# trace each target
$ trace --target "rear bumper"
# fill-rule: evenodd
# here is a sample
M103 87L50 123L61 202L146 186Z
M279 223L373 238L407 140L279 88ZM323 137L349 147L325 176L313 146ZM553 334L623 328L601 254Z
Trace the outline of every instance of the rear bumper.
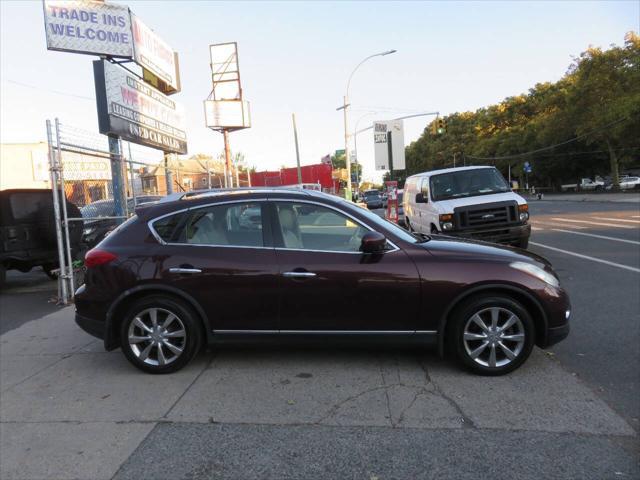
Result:
M100 339L104 339L105 333L105 322L100 321L96 320L80 315L76 312L75 316L75 320L78 326L83 330L93 336Z
M486 241L495 243L510 244L517 244L529 238L531 233L531 228L530 224L523 224L525 225L507 226L489 229L475 230L463 230L442 232L448 235Z

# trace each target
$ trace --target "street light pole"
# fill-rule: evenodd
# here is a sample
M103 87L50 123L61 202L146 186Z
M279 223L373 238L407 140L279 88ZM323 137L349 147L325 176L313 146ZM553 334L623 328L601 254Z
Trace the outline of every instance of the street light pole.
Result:
M374 57L381 56L385 56L396 52L396 50L389 50L383 52L377 53L364 58L354 69L351 73L348 79L343 105L337 110L343 109L344 119L345 154L345 159L347 174L347 187L345 193L345 198L348 200L352 200L352 196L351 167L349 145L348 114L347 110L349 106L349 102L350 84L353 76L362 64Z

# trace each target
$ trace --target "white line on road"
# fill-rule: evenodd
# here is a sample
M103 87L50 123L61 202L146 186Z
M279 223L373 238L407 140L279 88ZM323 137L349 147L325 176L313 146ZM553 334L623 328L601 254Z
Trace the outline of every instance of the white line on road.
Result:
M550 229L558 232L569 233L597 238L626 243L637 245L640 245L640 241L629 240L620 238L607 236L575 231L555 228Z
M533 223L542 225L546 227L560 227L567 228L584 229L588 229L588 227L575 225L567 225L552 223L537 221Z
M609 223L596 222L581 220L570 219L564 218L552 217L552 220L567 222L576 223L582 223L591 225L604 226L613 227L618 228L633 229L634 227L626 225L622 225Z
M532 226L531 229L534 231L544 231L544 228Z
M529 244L544 248L569 255L600 263L619 268L632 271L640 274L640 268L633 267L612 262L594 257L592 257L565 250L535 242L529 242Z
M640 215L634 215L632 216L630 217L632 218L640 218Z
M593 216L589 218L591 218L599 220L612 221L618 221L628 223L640 224L640 220L630 220L613 217L607 217L609 218L603 217L599 217Z

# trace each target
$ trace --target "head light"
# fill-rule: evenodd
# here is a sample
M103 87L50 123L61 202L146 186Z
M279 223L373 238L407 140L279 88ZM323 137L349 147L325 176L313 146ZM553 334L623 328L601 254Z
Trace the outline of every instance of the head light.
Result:
M529 218L529 214L526 212L522 212L519 214L519 218L520 222L526 222Z
M541 268L529 263L523 262L510 262L510 267L514 268L530 275L556 288L560 286L558 279L555 276Z

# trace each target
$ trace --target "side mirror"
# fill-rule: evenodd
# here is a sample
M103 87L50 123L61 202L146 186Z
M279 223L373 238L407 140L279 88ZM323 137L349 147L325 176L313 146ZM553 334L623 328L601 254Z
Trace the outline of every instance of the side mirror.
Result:
M417 193L415 199L415 203L427 203L427 199L425 198L423 193L419 192L421 193Z
M369 254L373 254L380 253L384 252L386 244L386 237L382 234L378 232L372 231L367 233L362 237L360 250L364 253Z

